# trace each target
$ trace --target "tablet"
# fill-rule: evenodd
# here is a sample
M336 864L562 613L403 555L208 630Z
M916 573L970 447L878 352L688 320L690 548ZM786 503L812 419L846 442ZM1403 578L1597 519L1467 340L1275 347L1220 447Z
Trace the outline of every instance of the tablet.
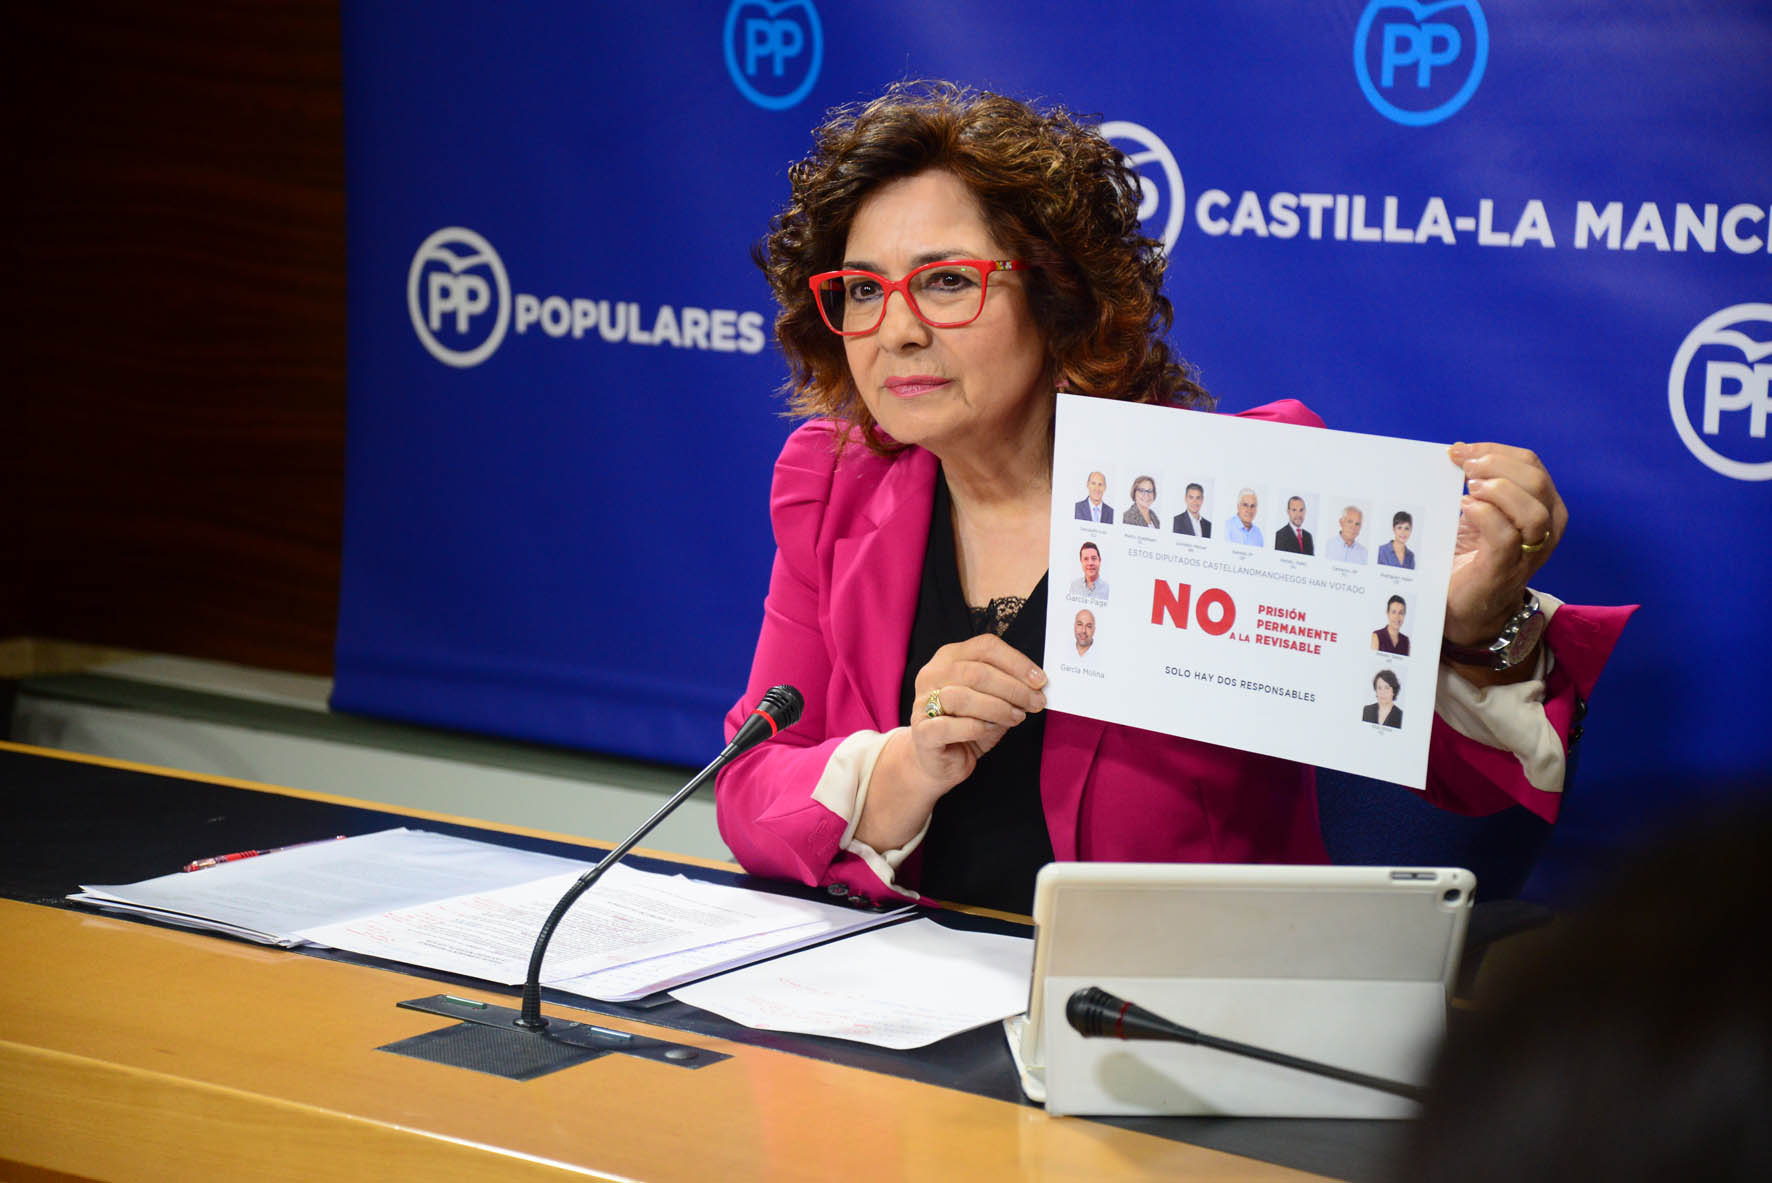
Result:
M1476 882L1470 871L1451 868L1079 863L1050 863L1037 877L1034 915L1037 931L1028 1013L1006 1023L1025 1092L1054 1113L1105 1115L1175 1114L1268 1116L1409 1117L1416 1103L1381 1092L1198 1046L1083 1038L1065 1021L1065 1003L1073 992L1093 985L1201 1032L1401 1082L1423 1084L1442 1035Z

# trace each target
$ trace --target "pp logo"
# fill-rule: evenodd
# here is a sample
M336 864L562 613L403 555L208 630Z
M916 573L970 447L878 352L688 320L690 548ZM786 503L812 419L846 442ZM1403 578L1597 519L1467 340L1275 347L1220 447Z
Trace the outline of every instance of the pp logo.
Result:
M807 96L821 69L824 47L821 23L811 0L787 0L783 4L765 0L733 0L727 11L724 28L724 54L730 76L741 93L759 107L775 111L792 107Z
M1669 410L1677 431L1692 454L1715 472L1735 479L1753 481L1772 479L1772 447L1767 444L1767 421L1772 412L1772 303L1746 303L1728 307L1706 318L1689 333L1675 354L1668 380ZM1699 412L1696 430L1691 412L1695 407Z
M1354 35L1354 65L1359 85L1371 105L1388 119L1409 126L1427 126L1444 120L1463 107L1480 85L1488 57L1488 34L1485 18L1476 0L1444 0L1422 4L1411 0L1368 0Z
M509 280L501 260L488 241L474 231L460 227L448 227L431 234L417 249L409 269L407 290L410 318L421 343L435 358L451 366L468 367L481 363L500 346L509 325L512 303Z
M1164 208L1164 197L1169 198L1160 236L1165 254L1172 252L1182 226L1185 213L1185 194L1182 176L1173 155L1160 138L1140 124L1124 121L1109 121L1098 126L1099 133L1122 150L1137 176L1142 195L1139 216L1147 231L1157 238L1154 219ZM1152 175L1153 167L1162 174L1161 185Z

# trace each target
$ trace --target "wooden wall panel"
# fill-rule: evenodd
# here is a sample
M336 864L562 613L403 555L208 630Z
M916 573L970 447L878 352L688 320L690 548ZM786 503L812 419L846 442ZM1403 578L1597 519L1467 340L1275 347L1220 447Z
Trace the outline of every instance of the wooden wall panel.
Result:
M0 637L26 634L329 673L337 602L344 456L345 356L344 167L338 6L335 0L255 0L231 4L96 3L24 6L12 36L18 169L14 294L18 368L5 384L0 428L10 439L0 468L11 555L0 550Z

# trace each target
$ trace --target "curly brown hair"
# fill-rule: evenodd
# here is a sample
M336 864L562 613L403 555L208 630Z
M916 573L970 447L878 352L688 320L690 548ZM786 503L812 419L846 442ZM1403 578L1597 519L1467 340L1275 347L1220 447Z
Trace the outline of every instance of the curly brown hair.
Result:
M792 196L752 255L767 275L780 306L774 329L791 371L785 388L794 414L832 417L855 425L872 450L888 454L902 447L882 436L853 384L841 340L824 325L807 282L813 274L839 268L851 221L863 200L884 183L934 169L951 170L974 193L991 228L1010 254L1033 264L1026 276L1029 306L1055 368L1073 393L1119 400L1210 408L1214 402L1162 338L1173 323L1173 306L1160 290L1166 263L1160 244L1140 233L1138 181L1120 151L1063 107L1041 112L1018 100L941 81L897 82L872 102L834 108L814 134L814 150L788 169Z

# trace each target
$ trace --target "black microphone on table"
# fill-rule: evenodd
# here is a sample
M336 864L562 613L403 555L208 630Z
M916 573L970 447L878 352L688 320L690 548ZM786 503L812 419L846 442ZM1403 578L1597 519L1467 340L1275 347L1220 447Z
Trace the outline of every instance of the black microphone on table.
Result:
M540 1014L540 978L543 959L553 932L573 903L650 831L728 763L799 720L805 701L796 688L783 684L769 689L723 751L626 839L577 880L562 897L543 924L534 945L524 985L520 1013L514 1025L534 1032L547 1028L548 1020Z
M1075 991L1066 1002L1065 1013L1070 1025L1084 1037L1175 1042L1203 1046L1350 1083L1418 1101L1426 1101L1428 1093L1424 1088L1325 1064L1206 1034L1174 1022L1094 986Z

